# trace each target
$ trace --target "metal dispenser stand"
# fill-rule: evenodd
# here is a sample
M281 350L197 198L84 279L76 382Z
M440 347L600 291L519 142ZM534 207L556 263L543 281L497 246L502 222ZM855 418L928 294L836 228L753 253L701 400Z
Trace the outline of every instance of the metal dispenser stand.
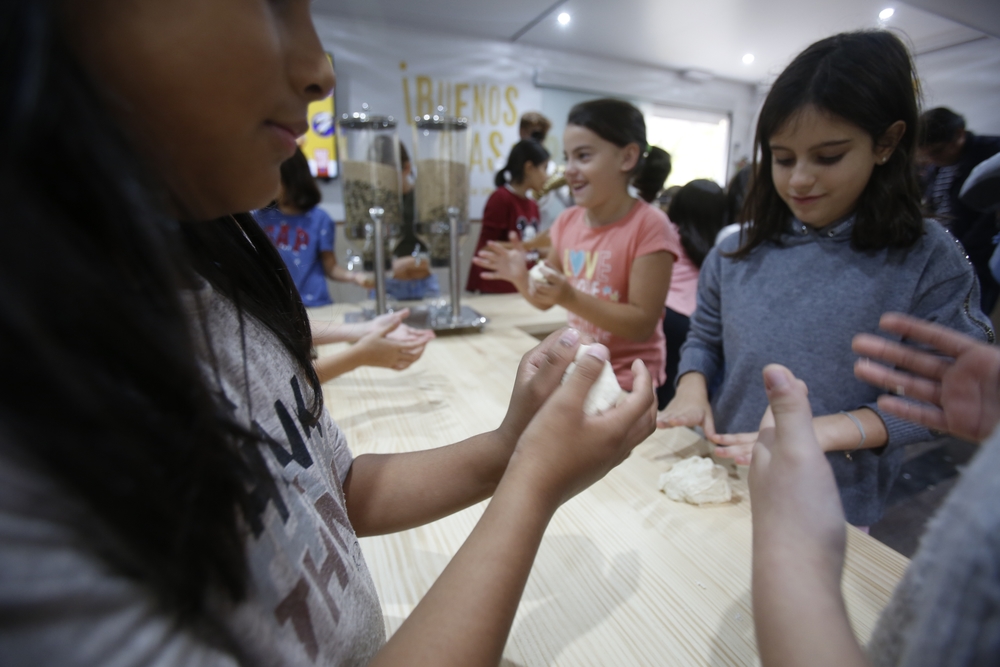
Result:
M350 240L363 242L365 247L372 250L368 257L373 259L376 298L374 311L369 308L348 318L353 321L370 319L387 312L385 267L387 230L398 230L402 224L401 171L399 144L395 120L391 117L370 115L368 105L362 105L362 111L343 115L338 123L339 133L338 139L345 201L345 233Z
M447 224L447 240L450 294L450 303L429 306L426 313L412 314L413 326L425 326L440 334L480 332L489 319L462 303L460 236L467 231L468 185L468 154L466 145L467 119L444 116L444 108L439 107L437 113L415 118L415 146L417 155L416 216L418 238L431 250L431 258L440 257L443 238L442 227ZM426 324L420 321L422 316L426 319Z

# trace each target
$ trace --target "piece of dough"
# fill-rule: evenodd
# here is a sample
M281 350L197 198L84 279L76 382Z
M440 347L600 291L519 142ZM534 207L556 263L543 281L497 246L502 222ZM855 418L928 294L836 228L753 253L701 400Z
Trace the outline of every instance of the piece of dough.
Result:
M585 400L583 411L588 415L597 415L615 406L624 393L619 384L609 361L604 361L604 365L597 381L590 390ZM564 384L576 367L576 363L585 355L589 345L581 345L578 349L574 362L570 363L562 379Z
M539 261L530 269L528 274L529 278L529 293L534 294L536 285L543 284L550 284L547 277L546 271L554 271L546 265L544 261Z
M659 487L671 500L698 505L731 502L732 490L728 480L728 473L724 467L714 463L711 459L698 456L692 456L676 463L666 472L660 475Z

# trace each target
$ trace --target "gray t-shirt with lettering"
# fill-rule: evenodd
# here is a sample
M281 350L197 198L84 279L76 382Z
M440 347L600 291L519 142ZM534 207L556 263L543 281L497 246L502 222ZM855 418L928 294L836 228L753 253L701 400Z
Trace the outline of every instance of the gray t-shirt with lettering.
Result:
M325 410L317 425L310 425L311 389L292 358L270 331L247 314L240 320L234 305L207 286L185 295L204 366L222 401L231 407L238 419L264 437L265 445L246 447L242 453L250 471L254 509L248 520L247 549L250 579L247 599L235 607L218 604L216 621L224 641L209 640L181 627L160 611L150 590L115 571L85 546L95 533L104 530L101 521L52 480L5 448L0 446L0 663L15 665L189 666L244 665L365 665L386 641L377 593L346 513L342 484L353 461L344 437Z

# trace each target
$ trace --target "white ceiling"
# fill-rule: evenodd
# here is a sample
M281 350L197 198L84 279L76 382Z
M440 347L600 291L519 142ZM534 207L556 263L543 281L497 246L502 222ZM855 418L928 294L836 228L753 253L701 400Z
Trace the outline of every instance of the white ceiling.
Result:
M842 31L879 27L878 12L889 6L896 12L883 26L899 31L916 55L976 40L998 41L984 33L1000 34L1000 3L996 0L910 0L911 5L894 0L698 0L564 0L420 0L369 0L347 4L341 0L316 0L314 7L321 14L365 19L396 26L421 28L504 41L517 37L517 42L566 51L584 53L681 70L692 69L706 71L723 78L749 82L768 82L802 49L819 38ZM567 26L558 25L556 15L565 11L573 18ZM756 56L752 65L744 65L741 58L748 52ZM916 8L917 3L938 13Z

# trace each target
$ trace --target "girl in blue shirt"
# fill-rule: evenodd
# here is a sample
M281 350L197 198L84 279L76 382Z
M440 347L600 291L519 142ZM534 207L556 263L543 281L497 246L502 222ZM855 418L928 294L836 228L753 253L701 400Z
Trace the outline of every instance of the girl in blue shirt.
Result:
M310 172L307 159L299 148L294 156L281 165L281 188L275 206L257 211L254 216L277 248L289 271L306 307L324 306L332 303L325 279L352 283L367 288L374 286L373 276L366 273L353 273L338 265L334 251L335 229L332 219L319 205L321 194Z

